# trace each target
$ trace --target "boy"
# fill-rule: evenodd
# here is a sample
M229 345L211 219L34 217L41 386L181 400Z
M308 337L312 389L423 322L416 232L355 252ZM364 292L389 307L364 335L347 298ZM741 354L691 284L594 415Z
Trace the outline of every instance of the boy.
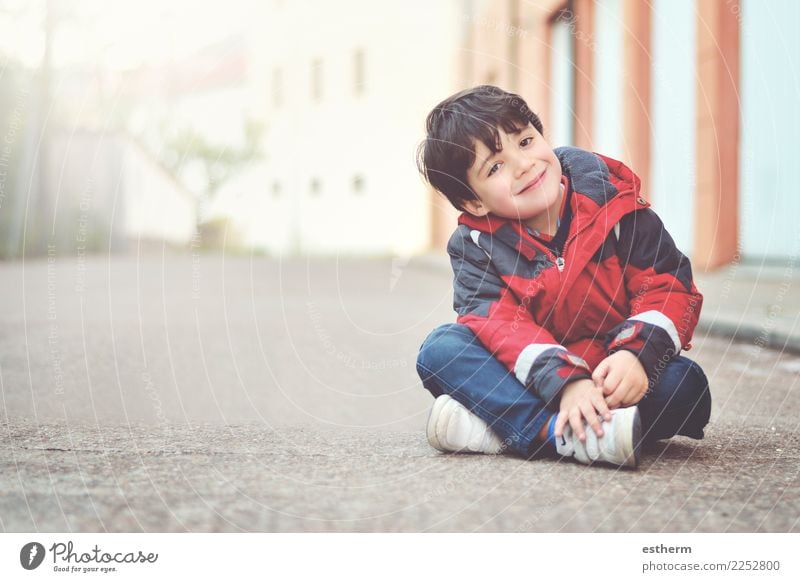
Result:
M697 364L677 354L689 344L703 300L693 283L689 260L679 252L657 216L639 193L639 180L627 166L609 158L572 147L551 149L544 139L542 122L519 96L485 84L456 94L439 104L427 117L427 138L418 151L419 168L425 179L463 213L447 246L454 272L454 304L458 322L434 329L420 349L416 367L424 385L436 398L426 427L429 444L444 452L512 453L528 457L543 449L588 464L598 462L634 467L639 463L641 443L681 435L701 439L710 414L711 400L706 377Z

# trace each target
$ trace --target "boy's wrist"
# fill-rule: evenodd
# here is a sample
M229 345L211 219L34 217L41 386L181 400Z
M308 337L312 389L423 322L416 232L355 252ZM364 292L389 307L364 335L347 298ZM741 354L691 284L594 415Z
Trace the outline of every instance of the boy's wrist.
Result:
M580 378L578 379L572 380L565 384L561 392L561 401L565 398L569 399L573 394L582 390L589 390L597 387L595 385L591 378Z
M677 336L677 332L671 335L667 328L672 325L664 315L659 313L660 318L669 322L664 325L659 324L659 318L655 316L643 319L637 319L629 318L610 332L607 341L607 351L609 355L622 351L627 351L633 354L637 358L649 380L652 381L669 361L680 352L680 341Z
M594 383L591 378L578 378L568 381L565 385L562 394L568 391L579 389L582 385L594 386Z
M576 406L580 407L582 402L587 402L591 401L591 392L596 391L602 396L602 391L597 387L592 379L580 379L568 383L563 389L558 409L562 413L567 413Z
M581 358L569 352L562 346L553 345L551 348L540 352L527 369L523 369L524 378L515 367L514 370L519 380L525 383L526 387L542 399L548 409L558 410L560 399L567 385L582 379L591 379L591 371L587 363Z

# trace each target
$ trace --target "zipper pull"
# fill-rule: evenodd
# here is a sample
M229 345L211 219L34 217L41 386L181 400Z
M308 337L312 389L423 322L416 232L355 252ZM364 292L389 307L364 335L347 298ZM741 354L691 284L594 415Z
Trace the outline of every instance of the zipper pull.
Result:
M565 264L563 257L559 256L556 259L556 265L560 273L561 272L562 272L564 268Z

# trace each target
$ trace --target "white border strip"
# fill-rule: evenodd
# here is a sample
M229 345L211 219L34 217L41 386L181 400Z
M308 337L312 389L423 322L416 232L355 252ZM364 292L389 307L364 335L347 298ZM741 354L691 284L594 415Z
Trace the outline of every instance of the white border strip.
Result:
M63 578L82 581L151 582L206 579L239 580L327 580L333 571L344 571L352 582L407 582L411 580L513 580L531 569L531 547L537 548L536 578L553 579L563 575L563 563L569 563L574 579L597 579L598 563L612 563L623 579L701 581L766 579L772 582L797 580L800 573L796 550L800 533L558 533L509 533L537 527L518 513L496 528L510 534L474 533L476 528L499 513L489 503L502 504L489 482L479 508L455 513L454 533L396 533L410 531L435 529L436 515L419 509L435 507L440 500L410 495L378 523L375 510L360 515L354 508L342 513L350 519L322 519L299 503L299 510L312 527L377 529L388 533L236 533L220 534L36 533L0 535L0 578L6 580L57 580ZM103 553L158 553L156 563L99 564L65 560L63 554L53 559L52 545L72 541L77 559L85 553L93 557L95 545ZM33 540L43 545L47 553L36 571L26 571L21 564L21 549ZM86 567L116 568L111 575L82 572ZM470 502L453 494L456 511ZM576 466L574 473L592 472L601 470ZM361 492L343 489L348 496L365 495ZM579 525L590 530L593 522L587 519ZM501 474L507 463L492 466ZM581 548L581 560L575 560L575 548ZM470 558L443 559L444 555ZM403 468L404 475L414 468Z
M658 311L652 310L629 317L629 320L641 321L664 329L668 334L673 342L677 354L681 349L681 342L676 328L673 322L665 315Z
M545 351L554 348L567 351L565 347L558 344L530 344L522 350L517 359L514 370L515 375L520 382L524 384L527 380L531 368L535 360Z

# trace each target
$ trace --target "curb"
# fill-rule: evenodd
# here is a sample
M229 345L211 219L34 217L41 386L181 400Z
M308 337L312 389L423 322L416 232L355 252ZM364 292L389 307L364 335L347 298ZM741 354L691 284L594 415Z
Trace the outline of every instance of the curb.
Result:
M783 329L776 329L775 322L767 318L762 325L749 321L746 311L737 317L718 314L701 316L696 329L711 336L723 338L742 343L751 343L757 348L767 348L800 355L800 333L792 333L795 327L800 327L800 315L796 318L790 332L785 331L786 325L782 325ZM449 274L451 269L449 258L446 254L435 253L414 256L409 264L422 269L436 271ZM741 268L740 274L745 276L747 283L752 287L754 283L765 279L765 270L756 271L757 277ZM709 301L710 295L705 296L704 313L716 311L713 301ZM697 277L700 287L704 287L709 280L708 276ZM767 272L767 279L771 278Z
M784 353L800 354L800 337L771 329L766 326L758 326L730 318L716 318L712 321L702 317L696 326L698 330L711 336L724 338L741 343L752 343L755 349L767 347Z

